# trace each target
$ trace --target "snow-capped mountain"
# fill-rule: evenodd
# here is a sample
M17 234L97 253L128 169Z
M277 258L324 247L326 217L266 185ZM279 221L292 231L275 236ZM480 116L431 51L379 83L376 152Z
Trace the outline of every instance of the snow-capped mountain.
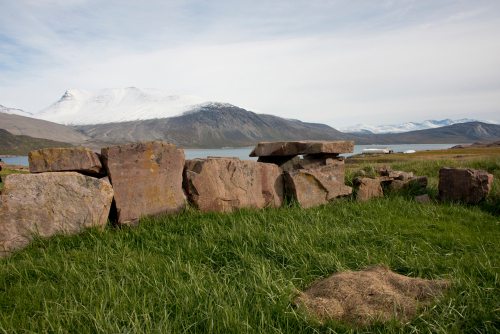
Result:
M84 125L123 122L142 120L166 118L172 117L195 111L200 108L213 103L203 98L192 95L168 92L156 89L141 89L131 87L122 89L105 89L92 91L80 89L71 89L66 92L61 99L50 106L33 115L36 118L67 125Z
M500 122L492 120L480 120L464 118L456 120L446 119L440 121L432 120L427 120L421 123L413 122L409 122L397 125L390 125L372 126L361 124L356 125L351 127L337 128L336 129L341 132L345 133L362 134L379 134L400 133L418 130L430 129L437 128L454 124L462 123L475 122L481 122L489 124L500 124Z
M32 117L34 115L32 114L24 111L20 109L10 108L5 107L1 105L0 106L0 113L10 114L28 117Z

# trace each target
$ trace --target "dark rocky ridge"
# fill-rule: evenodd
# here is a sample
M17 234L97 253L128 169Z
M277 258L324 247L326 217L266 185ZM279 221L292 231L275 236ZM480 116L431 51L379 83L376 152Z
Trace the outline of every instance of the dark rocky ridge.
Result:
M381 145L396 144L450 143L491 142L500 139L500 125L487 124L476 122L455 124L439 128L394 134L350 134L342 133L325 124L310 123L287 119L271 115L259 114L227 104L213 103L177 117L79 126L72 127L32 118L0 113L0 129L4 129L16 135L22 135L70 143L76 146L85 146L97 151L106 146L153 140L170 142L181 148L203 148L246 147L253 146L262 141L340 140L354 141L356 145L377 144Z

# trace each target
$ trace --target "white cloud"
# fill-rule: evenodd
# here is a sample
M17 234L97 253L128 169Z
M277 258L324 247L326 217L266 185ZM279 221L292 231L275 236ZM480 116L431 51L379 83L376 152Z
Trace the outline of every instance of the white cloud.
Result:
M493 113L498 110L500 86L500 67L498 63L500 22L494 14L500 8L485 1L472 6L461 2L453 6L437 6L435 2L363 2L365 7L342 1L290 2L281 0L275 7L256 2L234 6L228 2L220 6L207 2L170 2L168 10L159 3L137 8L135 12L140 19L134 18L134 2L126 2L119 11L120 17L111 16L114 5L108 9L102 1L76 2L65 7L54 1L57 11L48 11L46 15L18 14L27 25L21 31L10 35L17 43L40 52L32 54L13 70L0 71L0 104L36 112L60 98L66 89L77 88L92 89L135 86L185 92L279 116L340 126L362 123L383 124L389 116L392 122L417 121L429 118L455 118L458 113L463 117L496 119ZM58 24L56 12L69 14ZM95 6L97 13L88 10L90 5ZM97 27L85 27L95 20ZM9 59L0 55L0 64ZM150 14L156 7L159 13Z

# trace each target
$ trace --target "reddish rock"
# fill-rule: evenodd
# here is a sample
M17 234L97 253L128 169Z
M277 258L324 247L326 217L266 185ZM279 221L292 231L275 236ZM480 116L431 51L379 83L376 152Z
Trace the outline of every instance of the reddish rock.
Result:
M352 193L352 188L344 184L344 165L328 165L326 166L309 169L296 170L284 173L286 188L299 203L302 207L306 208L327 203L331 200L338 197L348 195Z
M174 144L154 141L135 143L119 146L106 147L102 149L102 159L115 192L114 198L117 211L117 219L119 224L134 225L139 221L141 216L152 215L159 215L178 212L185 207L186 200L182 187L182 174L185 158L183 150L177 149Z
M288 171L290 171L296 169L296 164L300 162L300 157L298 156L262 156L264 157L259 157L257 161L259 162L266 163L271 163L277 165L283 172Z
M421 191L425 190L427 186L427 178L424 176L413 176L403 181L402 178L404 179L403 175L402 174L398 180L396 180L392 181L389 185L388 189L392 191L397 191L414 187L419 187Z
M413 172L400 172L400 174L398 178L398 179L402 181L406 181L412 178L413 178Z
M475 204L481 201L486 195L490 193L493 180L493 175L481 170L476 170L468 168L442 167L439 172L439 183L438 187L439 191L439 197L445 200L453 201L454 200L463 200L470 204Z
M94 226L104 227L107 221L113 196L113 189L110 184L95 178L87 176L74 172L61 172L57 173L29 174L12 174L7 177L1 197L0 216L0 256L5 256L14 251L25 247L33 237L33 233L37 233L42 237L49 237L58 233L72 234L80 232L82 228Z
M208 159L195 159L186 161L184 173L184 188L191 202L202 211L230 212L238 209L250 207L261 209L265 207L279 207L283 204L284 188L282 173L278 165L257 162L248 160Z
M49 172L74 171L89 174L105 174L105 170L101 162L99 155L87 148L49 148L29 152L29 168L32 173Z
M378 178L380 182L389 182L394 181L394 178L387 176L381 176Z
M262 142L258 144L250 154L250 157L273 156L289 156L309 154L325 154L353 153L354 143L353 141L288 141L286 142Z
M357 192L356 193L356 198L358 202L364 202L369 200L374 197L383 197L383 190L380 183L380 179L362 178L356 178L354 181L355 188Z

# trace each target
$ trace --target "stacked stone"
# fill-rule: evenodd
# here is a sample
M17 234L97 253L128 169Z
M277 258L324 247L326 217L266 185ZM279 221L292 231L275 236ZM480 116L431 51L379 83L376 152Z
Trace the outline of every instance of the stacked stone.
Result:
M339 157L339 153L353 153L354 142L350 141L290 141L286 142L260 142L250 154L250 157L259 157L258 162L276 165L283 171L287 191L305 208L327 203L332 199L351 194L353 190L344 183L345 168L345 162L343 157ZM303 158L298 157L303 154Z
M58 233L74 234L79 232L82 228L94 226L104 227L108 220L113 199L116 209L110 214L116 218L118 224L132 225L137 223L142 216L177 212L183 209L186 203L186 198L182 189L182 174L185 157L183 150L176 149L174 145L163 142L151 141L103 148L100 155L86 148L66 148L46 149L30 152L29 161L31 174L12 174L7 177L1 196L0 213L0 256L5 256L18 249L24 248L36 233L45 238Z
M77 233L84 227L104 227L108 218L114 192L109 182L99 179L106 175L98 155L86 148L59 148L31 151L29 157L31 174L14 174L7 176L1 196L0 213L0 257L8 255L13 251L27 246L35 233L42 237L48 237L58 233L72 234Z
M367 201L374 197L383 197L383 191L382 184L384 184L386 189L391 191L395 191L412 187L419 187L421 191L425 190L427 186L427 178L424 176L414 176L412 172L393 171L391 167L386 165L386 166L377 167L376 171L379 177L375 178L364 177L366 173L362 170L358 171L355 173L358 177L354 179L354 183L357 196L357 201L362 202Z

